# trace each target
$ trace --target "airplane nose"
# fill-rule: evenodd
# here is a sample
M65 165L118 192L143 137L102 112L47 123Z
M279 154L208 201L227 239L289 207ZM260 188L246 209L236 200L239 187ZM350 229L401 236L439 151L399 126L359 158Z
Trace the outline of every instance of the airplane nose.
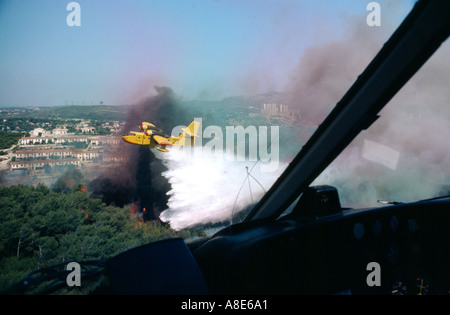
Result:
M129 137L131 136L122 136L122 139L126 142L131 144L135 144L135 141L134 143L132 138Z

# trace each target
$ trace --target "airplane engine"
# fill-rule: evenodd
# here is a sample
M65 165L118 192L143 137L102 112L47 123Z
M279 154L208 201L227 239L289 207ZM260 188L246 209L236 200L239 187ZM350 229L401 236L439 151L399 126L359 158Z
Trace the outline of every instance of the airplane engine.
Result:
M140 126L140 127L141 130L145 130L154 128L156 127L152 124L147 122L142 122Z

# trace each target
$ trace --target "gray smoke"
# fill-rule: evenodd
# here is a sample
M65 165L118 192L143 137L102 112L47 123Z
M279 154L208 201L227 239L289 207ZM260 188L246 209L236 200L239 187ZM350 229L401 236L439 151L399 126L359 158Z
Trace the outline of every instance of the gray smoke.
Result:
M292 72L286 91L288 95L288 104L300 111L301 120L298 124L317 127L324 119L342 97L381 48L384 36L382 32L366 27L358 27L359 20L354 20L346 38L342 40L335 40L309 47L301 57L298 64Z
M450 167L450 149L448 144L450 136L450 90L448 84L450 76L450 48L447 41L441 48L403 88L381 112L381 118L368 130L361 133L353 142L314 183L335 185L338 189L344 205L355 207L366 206L376 206L378 199L401 201L411 201L433 197L449 193L450 178L447 171ZM373 33L371 28L354 26L348 37L342 40L311 47L305 52L293 74L287 90L291 98L291 104L300 110L301 119L300 124L317 127L356 80L379 50L387 39L383 33Z

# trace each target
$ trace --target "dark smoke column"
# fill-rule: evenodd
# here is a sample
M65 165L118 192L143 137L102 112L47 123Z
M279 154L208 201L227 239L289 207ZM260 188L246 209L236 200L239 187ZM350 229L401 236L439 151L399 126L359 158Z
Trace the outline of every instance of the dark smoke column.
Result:
M135 167L129 170L134 170L135 182L135 193L133 202L138 205L138 210L145 221L158 220L161 212L167 208L167 204L168 198L167 193L171 188L166 178L160 174L167 170L161 161L157 159L151 150L146 146L133 147L132 156L129 156L129 163L133 163ZM156 86L157 95L145 99L131 108L128 114L125 132L135 129L144 121L151 122L169 133L175 126L188 123L189 117L181 107L175 95L171 89L167 87L160 87Z
M160 213L166 209L168 198L167 193L171 188L166 178L160 174L167 169L148 147L133 145L121 141L114 150L114 155L122 157L125 162L114 165L98 177L89 183L89 190L93 198L101 198L104 203L121 207L133 204L133 215L140 215L146 221L159 220ZM139 127L142 121L147 121L153 123L168 133L177 125L186 125L192 117L187 115L171 89L167 87L155 87L157 95L149 97L130 107L122 134L132 131L139 131Z
M167 195L162 191L158 191L154 189L152 183L154 177L155 181L160 174L152 174L151 167L152 163L159 163L155 159L154 154L146 147L139 147L138 154L138 164L136 172L136 192L135 199L139 204L139 210L142 214L145 221L159 220L160 208L165 208L167 201Z

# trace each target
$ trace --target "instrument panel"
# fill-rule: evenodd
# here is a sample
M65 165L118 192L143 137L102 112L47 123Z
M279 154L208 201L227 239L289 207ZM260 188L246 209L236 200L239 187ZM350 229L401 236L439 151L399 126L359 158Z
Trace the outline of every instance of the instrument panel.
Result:
M388 295L417 294L450 294L450 284L450 201L441 200L388 206L380 208L360 210L344 210L336 214L312 219L293 213L273 222L266 221L245 223L226 229L193 250L194 255L205 276L212 293L227 294L384 294Z

